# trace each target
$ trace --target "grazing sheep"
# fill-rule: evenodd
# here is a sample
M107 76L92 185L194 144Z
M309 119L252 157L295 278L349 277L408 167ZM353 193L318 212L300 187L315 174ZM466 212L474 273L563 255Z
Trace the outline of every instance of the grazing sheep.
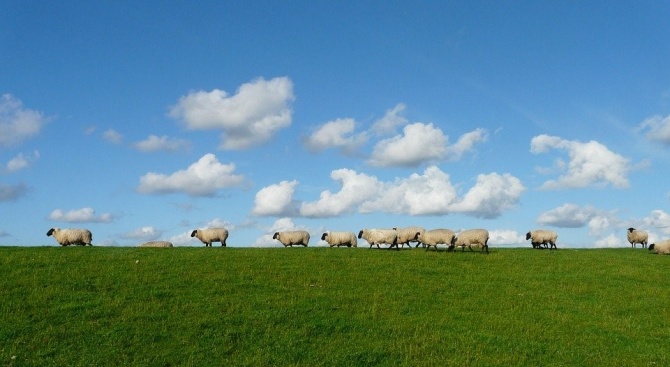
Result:
M415 238L418 242L426 247L426 252L432 245L437 251L437 245L439 244L446 245L450 247L455 234L452 230L446 229L435 229L422 232L418 232L415 234Z
M339 247L343 245L350 247L357 247L357 240L356 235L352 232L338 232L332 231L330 232L326 232L322 234L321 239L325 241L332 247L336 246Z
M166 241L148 241L138 246L141 247L147 247L160 248L164 248L173 247L173 243Z
M455 246L456 247L462 247L463 252L466 246L472 251L472 246L481 246L483 252L489 253L489 249L487 243L489 239L489 232L484 229L471 229L463 231L453 238L449 250L453 250Z
M85 245L92 246L92 233L87 229L62 229L55 227L47 231L47 236L53 236L56 240L61 246L78 245Z
M670 254L670 240L666 239L657 243L653 243L649 245L648 250L653 251L658 254Z
M419 232L423 233L425 230L424 228L416 226L409 226L411 227L398 228L396 227L392 228L398 232L398 245L402 246L406 245L411 248L410 242L417 242L416 247L417 247L422 243L416 240L416 233Z
M208 228L206 229L197 229L192 231L191 237L197 237L200 241L204 243L206 247L211 247L213 242L220 242L222 247L227 247L226 241L228 237L229 233L226 228Z
M633 228L628 228L627 237L629 244L630 242L633 249L638 242L642 245L642 249L647 247L648 239L648 233L645 231L641 230L637 230Z
M301 245L307 248L310 237L309 232L302 230L292 231L277 232L273 235L273 239L279 240L285 247L296 245Z
M396 247L396 249L399 249L398 244L398 234L396 230L392 229L363 229L359 231L358 238L361 239L365 239L370 245L370 250L374 244L380 249L380 244L388 244L390 245L389 249Z
M551 230L545 230L542 229L538 230L529 231L526 235L526 240L531 240L532 248L541 248L542 245L546 246L548 243L550 249L557 249L556 244L557 237L557 233Z

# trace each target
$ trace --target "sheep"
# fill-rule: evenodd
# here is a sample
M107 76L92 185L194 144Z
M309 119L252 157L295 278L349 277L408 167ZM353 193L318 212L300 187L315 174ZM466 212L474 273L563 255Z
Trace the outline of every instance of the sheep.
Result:
M380 249L380 244L390 244L389 250L394 247L399 250L398 243L398 232L394 229L363 229L359 231L358 238L361 239L365 239L370 245L370 250L374 244Z
M466 246L472 251L472 246L481 246L483 252L489 253L489 248L487 243L489 239L489 232L484 229L472 229L463 231L453 238L451 244L449 248L450 251L459 246L462 247L463 252Z
M296 245L301 245L307 248L310 237L310 235L307 231L301 230L296 231L290 231L278 232L274 233L273 238L280 241L285 247Z
M357 240L356 235L352 232L338 232L332 231L330 232L326 232L322 234L321 239L325 241L332 247L336 246L339 247L345 245L348 247L357 247Z
M226 241L228 237L229 233L226 228L208 228L206 229L196 229L191 232L191 237L196 237L205 244L205 247L211 247L213 242L220 242L222 247L227 247Z
M631 244L632 248L635 248L636 244L639 243L643 246L641 247L646 249L648 240L648 232L641 230L637 230L634 228L628 228L627 237L629 243Z
M670 240L666 239L657 243L653 243L649 245L648 249L649 251L653 251L658 254L670 254Z
M392 229L397 230L398 234L398 245L402 245L402 246L406 245L411 248L410 242L417 242L416 247L418 247L421 243L416 240L416 233L419 232L423 233L425 230L424 228L416 226L411 226L409 227L399 228L395 227Z
M427 247L426 248L426 252L432 245L437 251L437 245L440 244L446 245L450 247L455 234L452 230L446 229L435 229L422 232L417 232L415 235L415 240Z
M145 247L164 248L173 247L173 243L166 241L148 241L138 246L141 247Z
M49 230L46 235L49 236L53 236L56 240L61 246L67 246L77 244L77 245L92 246L92 233L87 229L62 229L55 227Z
M531 240L531 244L533 248L541 248L542 245L546 246L548 243L550 249L557 249L556 244L557 237L557 233L551 230L540 229L527 232L526 236L526 240Z

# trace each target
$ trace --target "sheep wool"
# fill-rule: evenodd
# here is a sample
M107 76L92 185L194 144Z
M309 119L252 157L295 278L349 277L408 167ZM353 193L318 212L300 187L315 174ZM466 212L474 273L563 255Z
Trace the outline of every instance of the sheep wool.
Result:
M369 244L371 249L374 244L380 249L380 244L386 244L390 245L389 249L396 247L396 249L399 249L398 244L398 232L394 229L363 229L359 231L358 238L361 239L365 239Z
M301 245L307 248L310 237L310 235L307 231L301 230L296 231L291 231L277 232L273 235L273 239L276 239L286 247L296 245Z
M55 227L47 231L47 236L53 236L56 240L61 246L78 245L85 245L92 246L92 233L87 229L62 229Z
M160 248L166 248L173 247L173 243L166 241L148 241L138 246L141 247Z
M670 256L670 240L664 240L657 243L653 243L649 245L648 249L649 251L653 251L658 254L669 254Z
M416 247L417 247L422 243L416 240L416 234L425 232L424 228L416 226L408 226L410 227L396 228L392 229L397 230L398 234L397 235L398 239L397 240L399 245L411 247L410 242L417 242Z
M427 250L433 247L437 250L437 245L444 245L451 246L452 241L455 235L454 231L447 229L434 229L421 232L417 232L415 235L415 239L421 244L425 245Z
M330 247L338 246L337 247L343 246L352 247L357 247L357 240L356 235L352 232L339 232L332 231L322 233L321 240L326 241Z
M460 232L452 241L452 244L449 250L453 250L454 247L462 247L463 252L466 246L471 250L473 246L478 246L482 248L482 252L489 253L489 248L487 243L489 239L489 232L484 229L471 229Z
M548 244L550 249L556 248L557 233L551 230L538 229L540 230L529 231L526 235L526 240L531 240L531 244L533 248L541 248L542 244L546 246Z
M191 232L191 237L195 237L199 239L207 247L211 247L213 242L220 242L222 247L227 247L226 241L229 235L228 229L224 228L208 228L206 229L196 229Z
M641 230L637 230L634 228L628 228L627 237L628 242L631 244L632 248L635 248L636 244L639 243L643 246L641 247L646 249L648 241L648 232Z

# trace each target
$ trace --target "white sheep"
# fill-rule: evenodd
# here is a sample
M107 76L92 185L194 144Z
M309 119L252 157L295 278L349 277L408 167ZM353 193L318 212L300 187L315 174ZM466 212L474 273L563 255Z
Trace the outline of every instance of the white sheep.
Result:
M658 254L670 254L670 240L666 239L657 243L653 243L649 245L648 250L653 251Z
M487 243L489 239L489 232L484 229L471 229L460 232L457 236L453 238L452 243L449 249L453 251L454 247L462 247L463 252L466 246L472 251L472 246L480 246L483 252L489 253L489 248Z
M419 231L421 233L426 232L424 228L416 226L409 226L411 227L398 228L396 227L392 228L398 232L398 245L402 246L406 245L411 248L410 242L417 242L416 247L417 247L422 243L416 240L416 235Z
M422 232L417 232L414 239L425 246L427 251L432 245L437 251L437 245L441 244L446 245L450 247L453 239L455 235L454 231L447 229L435 229Z
M352 232L339 232L332 231L328 232L324 232L320 239L325 241L332 247L336 246L338 247L342 246L353 247L357 247L357 240L356 235Z
M543 244L546 248L547 243L550 249L552 248L556 249L556 241L558 236L555 231L549 230L540 229L527 232L526 236L526 240L531 240L531 244L533 248L540 248Z
M648 239L648 233L645 231L641 230L637 230L634 228L628 228L627 237L628 241L634 249L637 243L641 243L643 249L647 247Z
M227 247L226 241L228 237L229 233L226 228L208 228L206 229L196 229L191 232L191 237L197 237L200 241L204 243L206 247L211 247L213 242L220 242L222 247Z
M296 231L288 231L278 232L274 233L273 238L280 241L285 247L296 245L301 245L307 248L310 237L310 235L307 231L301 230Z
M390 245L389 249L396 247L396 249L399 249L398 244L398 234L396 230L392 229L363 229L359 231L358 238L360 239L364 239L370 244L370 250L374 244L380 249L380 244L388 244Z
M78 245L85 245L92 246L92 233L87 229L62 229L55 227L47 231L47 236L53 236L56 240L61 246Z
M166 248L173 247L173 243L166 241L148 241L138 246L141 247L145 247L162 248Z

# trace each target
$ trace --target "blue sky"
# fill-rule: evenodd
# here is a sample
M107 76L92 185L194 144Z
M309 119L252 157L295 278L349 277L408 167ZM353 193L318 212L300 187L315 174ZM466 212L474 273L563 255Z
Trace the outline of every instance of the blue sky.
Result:
M670 3L662 1L599 2L595 1L370 2L184 1L163 2L99 1L3 1L0 16L0 245L57 245L46 233L50 227L89 227L97 245L134 246L147 240L162 239L184 246L202 246L188 235L195 228L226 226L230 231L229 246L277 246L270 236L277 230L307 229L316 246L323 231L420 225L426 228L487 228L491 234L491 246L530 246L524 239L529 229L548 228L559 232L558 247L625 247L628 226L648 230L652 241L670 237L670 67Z

